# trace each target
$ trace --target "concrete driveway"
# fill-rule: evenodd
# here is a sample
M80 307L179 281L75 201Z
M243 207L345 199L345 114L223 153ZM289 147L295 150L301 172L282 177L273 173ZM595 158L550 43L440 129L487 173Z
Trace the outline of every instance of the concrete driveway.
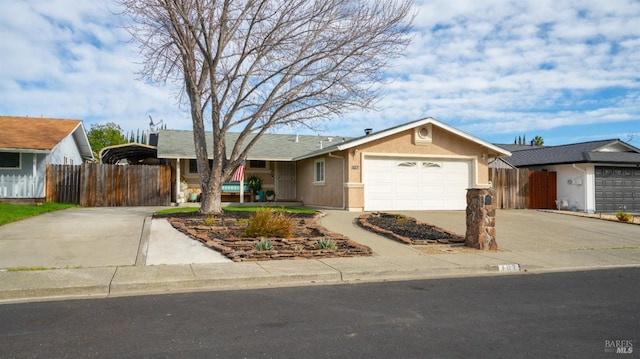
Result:
M78 208L53 212L0 226L0 269L40 267L51 268L99 267L191 263L214 263L228 260L218 253L208 249L192 248L200 243L187 239L180 243L182 235L161 219L145 224L145 218L162 207L124 207L104 208ZM640 248L640 226L560 214L528 210L499 210L496 219L497 243L501 252L537 252L582 250L608 250L620 252L619 249L637 249L633 256ZM466 227L464 211L411 211L402 213L463 235ZM353 240L366 242L369 234L356 229L351 221L358 213L339 211L329 211L330 215L321 221L330 230L349 235ZM381 253L389 253L389 246L401 247L405 252L412 249L381 237L372 236ZM149 238L148 243L141 243L141 238ZM143 230L148 230L150 234L146 236L142 235ZM196 254L203 254L204 258L197 258Z
M109 207L107 208L75 208L53 212L11 223L0 227L0 268L17 268L44 267L48 268L122 266L135 264L145 219L149 215L158 208L152 207Z
M631 224L570 215L532 210L498 210L496 216L496 240L498 244L499 250L516 252L529 251L563 251L568 250L619 249L640 248L640 226ZM415 218L420 221L436 225L464 236L466 229L465 211L407 211L401 213Z

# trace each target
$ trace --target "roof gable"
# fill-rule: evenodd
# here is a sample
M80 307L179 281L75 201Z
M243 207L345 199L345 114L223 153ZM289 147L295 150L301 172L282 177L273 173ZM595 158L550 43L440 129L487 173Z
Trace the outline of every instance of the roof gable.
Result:
M80 120L53 119L47 118L13 117L0 116L0 128L2 128L2 134L0 137L0 148L5 149L26 149L47 151L51 150L66 137L74 131L80 124Z
M0 137L0 149L22 151L50 152L62 141L71 134L82 156L89 159L93 158L91 150L84 127L81 120L25 117L0 116L0 127L2 130Z
M335 151L342 151L367 143L371 142L409 130L421 126L428 124L432 124L445 130L493 151L502 156L509 156L510 152L500 147L487 142L429 117L424 119L419 120L400 125L367 135L349 140L342 143L337 143L333 145L296 158L298 160L313 157Z

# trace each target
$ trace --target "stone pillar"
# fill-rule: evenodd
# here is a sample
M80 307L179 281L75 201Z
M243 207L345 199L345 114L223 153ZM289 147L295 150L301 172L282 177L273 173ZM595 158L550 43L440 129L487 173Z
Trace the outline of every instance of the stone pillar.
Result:
M465 246L485 250L497 250L498 248L495 236L495 215L496 211L495 196L495 189L468 189L466 199L467 203L466 214L466 225Z

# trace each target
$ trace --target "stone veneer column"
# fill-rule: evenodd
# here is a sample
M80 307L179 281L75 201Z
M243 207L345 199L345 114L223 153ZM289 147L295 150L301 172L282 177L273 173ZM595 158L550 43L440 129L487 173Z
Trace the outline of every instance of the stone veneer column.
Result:
M495 189L473 189L468 189L466 199L467 203L466 214L466 225L465 246L485 250L497 250L498 248L495 236L495 215L496 211L495 196Z

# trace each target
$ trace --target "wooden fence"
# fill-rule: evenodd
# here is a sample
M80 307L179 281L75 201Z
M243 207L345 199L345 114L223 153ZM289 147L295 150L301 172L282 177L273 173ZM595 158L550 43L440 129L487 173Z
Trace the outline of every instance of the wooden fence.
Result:
M46 193L45 197L46 201L65 203L80 203L80 176L82 165L47 165L46 170Z
M80 165L47 165L46 201L50 201L70 203L76 203L86 207L131 206L165 206L170 204L171 196L171 171L170 166L123 165L113 165L89 163Z
M497 208L504 209L524 209L529 208L530 193L529 188L529 170L524 169L489 168L489 179L496 190L496 200Z

